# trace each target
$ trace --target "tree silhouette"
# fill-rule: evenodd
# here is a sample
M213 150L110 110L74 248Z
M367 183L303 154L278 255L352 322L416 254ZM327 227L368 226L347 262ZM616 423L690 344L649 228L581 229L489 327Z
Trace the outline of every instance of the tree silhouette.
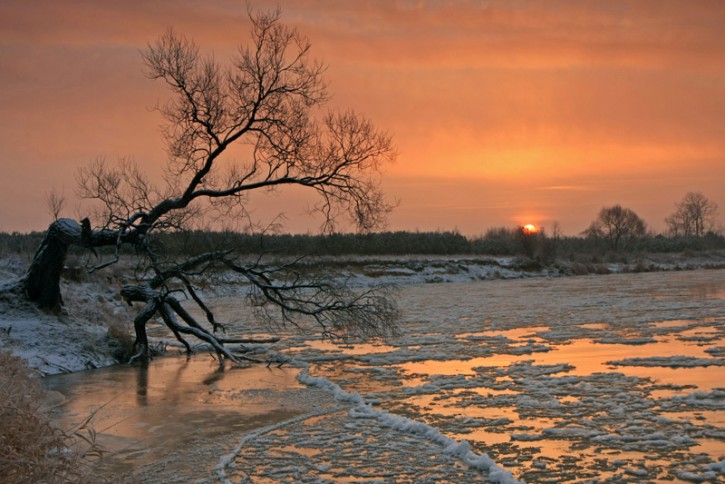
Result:
M709 231L714 231L718 212L718 207L716 203L710 200L701 193L697 192L688 192L678 204L677 202L675 211L669 216L665 220L668 226L670 234L674 236L695 237L702 237Z
M595 238L599 238L607 240L612 250L616 251L625 247L633 241L645 235L646 229L646 224L637 214L630 209L615 205L615 206L602 208L597 217L592 223L589 228L584 231L585 236Z
M43 308L56 311L63 303L58 282L69 246L76 245L93 249L105 246L115 247L115 256L92 271L118 261L124 246L132 247L141 260L138 283L122 287L121 294L128 303L140 302L145 305L135 320L137 357L149 356L145 325L157 314L189 350L183 335L192 335L212 345L221 357L236 359L213 333L220 327L196 291L195 279L217 266L238 273L250 284L250 299L259 312L299 326L312 321L325 335L358 334L365 336L385 336L395 329L396 306L383 289L372 289L361 293L317 279L308 280L293 265L281 264L271 268L260 261L244 264L237 259L232 245L179 259L170 257L157 240L160 233L185 230L190 223L211 215L229 218L251 217L246 207L251 192L295 186L317 193L319 202L315 209L323 216L325 229L330 229L346 213L361 231L380 226L391 208L380 190L376 174L380 165L396 157L390 137L354 111L321 111L327 96L323 65L309 58L310 42L295 30L282 24L280 11L251 13L251 42L225 65L201 55L196 44L170 29L142 53L148 78L165 82L171 93L169 101L157 108L165 121L163 132L169 156L166 187L155 186L132 161L122 160L115 166L100 159L81 171L79 181L81 196L96 202L98 210L80 222L63 217L52 224L20 285L28 298ZM174 294L180 289L200 307L213 331L208 330L183 308ZM247 163L235 163L228 153L233 146L250 147Z

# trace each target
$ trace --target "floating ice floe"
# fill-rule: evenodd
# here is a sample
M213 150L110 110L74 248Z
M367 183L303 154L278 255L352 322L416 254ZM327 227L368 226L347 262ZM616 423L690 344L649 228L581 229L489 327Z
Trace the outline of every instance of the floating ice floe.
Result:
M683 396L679 395L675 395L668 399L664 399L659 402L662 407L668 409L674 408L682 406L711 408L718 409L725 409L725 389L715 389L710 392L697 391Z
M622 366L662 367L670 367L674 368L683 367L696 367L719 366L725 366L725 360L710 358L697 358L688 356L677 355L673 356L651 357L639 358L641 357L628 358L620 360L606 362L611 365Z
M367 405L359 394L345 391L338 385L325 378L310 376L306 368L298 376L298 380L307 385L319 387L332 393L336 400L340 402L347 402L357 404L349 410L350 417L357 419L376 419L379 423L402 433L422 436L431 442L440 445L443 453L454 455L471 467L487 472L489 478L492 482L504 484L518 483L511 473L502 469L491 459L485 454L477 454L470 450L470 445L465 441L458 441L445 436L437 429L423 422L413 420L406 417L395 415L383 410Z

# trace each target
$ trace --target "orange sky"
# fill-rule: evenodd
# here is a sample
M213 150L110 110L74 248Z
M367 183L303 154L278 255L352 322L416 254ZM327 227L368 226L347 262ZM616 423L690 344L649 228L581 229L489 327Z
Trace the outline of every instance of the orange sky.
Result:
M327 63L333 106L355 108L392 134L400 156L385 170L384 189L401 203L389 219L391 230L454 230L476 236L491 227L532 223L549 227L556 220L566 234L577 234L586 228L602 206L620 204L636 211L656 232L664 229L663 220L687 191L700 191L720 205L720 225L725 221L725 1L687 1L414 1L258 0L250 3L259 9L282 5L284 19L312 39L313 55ZM161 85L144 79L139 51L171 25L222 60L248 37L244 1L154 1L1 0L0 5L0 225L2 231L42 230L51 222L42 198L54 188L67 196L65 216L86 216L74 196L77 169L98 157L130 156L157 175L166 157L158 130L159 116L149 108L166 95ZM256 212L261 218L286 206L288 231L316 231L317 224L299 212L305 201L281 192Z

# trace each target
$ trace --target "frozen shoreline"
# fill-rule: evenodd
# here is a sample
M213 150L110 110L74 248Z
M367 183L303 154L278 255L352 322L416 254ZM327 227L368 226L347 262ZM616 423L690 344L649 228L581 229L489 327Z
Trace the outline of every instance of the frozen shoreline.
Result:
M27 361L29 366L45 375L85 370L117 364L112 355L112 342L108 337L106 324L101 320L112 318L128 330L138 308L128 308L120 299L118 292L120 284L110 277L106 278L101 270L94 280L62 281L62 289L66 303L66 310L59 316L50 315L37 309L20 298L9 295L0 299L0 346ZM629 262L605 263L590 263L588 267L579 263L559 261L550 265L542 265L522 257L453 256L327 257L303 262L332 280L337 279L358 287L380 284L402 286L419 284L460 282L480 280L505 280L527 278L574 277L580 272L591 274L613 274L646 271L675 271L725 268L725 250L691 254L662 254L631 256ZM238 296L246 293L245 281L234 274L228 273L215 276L216 287L202 291L209 297ZM18 257L0 258L0 287L10 284L20 276L26 268L27 262Z

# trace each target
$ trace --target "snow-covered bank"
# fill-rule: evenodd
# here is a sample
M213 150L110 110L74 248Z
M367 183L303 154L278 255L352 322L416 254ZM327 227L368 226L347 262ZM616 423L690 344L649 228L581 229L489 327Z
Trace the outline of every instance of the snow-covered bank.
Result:
M31 368L35 368L44 375L70 372L102 367L118 363L113 357L111 345L108 340L108 330L104 325L91 323L68 315L55 316L44 313L29 305L21 304L16 305L6 304L4 300L0 305L2 316L0 320L0 348L9 350L16 356L23 358Z
M549 264L518 256L377 256L373 257L355 256L304 259L299 262L300 269L321 274L330 279L361 287L382 284L403 286L413 284L463 282L481 280L505 280L526 278L557 277L612 274L725 268L725 250L698 253L678 254L647 254L622 256L616 261L591 260L586 262L559 259ZM220 278L229 285L214 288L220 295L232 295L237 285L245 282L236 274L225 274ZM222 291L231 291L226 294Z
M103 277L79 282L62 280L62 289L66 308L59 314L50 314L40 310L23 298L19 290L7 290L16 285L27 265L18 257L0 259L0 347L24 359L30 367L36 369L43 375L72 372L102 367L118 363L113 356L119 343L109 332L109 328L124 331L127 323L132 323L133 316L126 309L117 295L118 289Z

